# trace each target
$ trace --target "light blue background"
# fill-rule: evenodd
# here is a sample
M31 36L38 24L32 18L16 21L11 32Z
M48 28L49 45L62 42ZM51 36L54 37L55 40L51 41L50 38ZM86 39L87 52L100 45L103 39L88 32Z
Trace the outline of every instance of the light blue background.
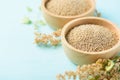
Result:
M55 80L56 74L61 73L62 73L66 70L75 70L76 68L76 66L69 61L66 57L64 53L63 49L61 46L56 48L52 47L52 48L39 47L34 44L33 45L34 35L34 30L32 25L30 26L21 24L20 21L24 16L28 16L31 17L32 20L34 20L42 18L41 15L41 14L38 10L41 0L0 0L0 80ZM99 11L102 13L102 17L103 17L112 21L118 25L120 25L120 0L97 0L97 3L96 3L98 11ZM27 6L29 6L34 9L32 13L28 13L26 9ZM52 30L48 27L46 27L41 30L46 30L44 31L49 32Z

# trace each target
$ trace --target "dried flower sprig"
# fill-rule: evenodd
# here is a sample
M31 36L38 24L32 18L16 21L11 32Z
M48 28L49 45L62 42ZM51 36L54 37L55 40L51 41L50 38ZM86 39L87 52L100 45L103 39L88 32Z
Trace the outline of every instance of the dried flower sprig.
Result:
M57 80L120 80L120 57L114 57L116 58L108 59L98 59L96 62L96 63L85 65L82 66L78 66L76 71L68 71L63 74L64 75L60 74L56 76Z
M25 24L32 24L34 27L35 34L34 32L35 36L34 43L38 44L36 45L41 45L41 44L46 46L47 45L56 46L60 44L61 42L60 36L61 34L61 29L58 30L53 32L54 33L49 34L39 33L39 28L42 26L46 26L46 23L42 20L37 20L32 22L29 17L25 17L22 19L22 23ZM26 8L28 12L32 12L33 11L32 8L28 7ZM41 6L40 9L38 10L41 10Z
M56 31L51 34L46 34L35 32L35 40L34 40L36 44L40 45L41 44L47 45L56 46L59 44L60 44L61 40L60 39L61 29L60 29Z
M32 24L32 22L29 17L25 17L22 19L22 23L25 24Z

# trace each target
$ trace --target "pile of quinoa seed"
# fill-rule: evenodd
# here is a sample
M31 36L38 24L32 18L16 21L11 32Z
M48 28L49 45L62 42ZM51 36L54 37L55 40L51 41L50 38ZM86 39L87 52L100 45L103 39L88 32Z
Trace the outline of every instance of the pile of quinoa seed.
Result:
M86 25L81 25L77 26L70 30L66 36L66 40L67 38L68 43L77 49L84 51L91 52L98 52L106 50L111 48L118 42L118 38L116 34L107 28L104 27L104 26L92 24L84 24Z
M54 14L64 16L72 16L79 15L87 11L91 8L90 0L50 0L46 3L46 7L48 10L49 11Z

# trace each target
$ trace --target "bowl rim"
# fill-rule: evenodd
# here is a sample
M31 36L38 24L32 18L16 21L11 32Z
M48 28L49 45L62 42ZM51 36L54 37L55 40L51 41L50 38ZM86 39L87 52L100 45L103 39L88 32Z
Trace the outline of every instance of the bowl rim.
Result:
M91 54L105 54L110 52L114 50L119 47L120 47L120 29L115 26L118 26L114 24L110 21L103 18L93 17L85 17L81 18L78 18L73 20L69 22L65 25L64 26L62 30L61 35L62 43L68 47L69 48L73 50L74 51L79 52L77 53ZM65 33L68 27L72 24L77 21L86 20L84 19L88 20L86 19L93 19L100 20L112 25L116 32L117 32L117 36L119 33L118 39L119 39L117 43L111 48L103 51L97 52L89 52L77 49L68 43L68 42L65 37L66 36ZM70 30L69 28L68 32Z
M57 15L51 12L47 9L45 5L47 4L45 3L49 0L42 0L41 5L41 9L50 15L55 17L62 18L74 18L83 17L87 15L93 11L95 10L95 0L90 0L92 7L87 11L79 15L71 16L65 16Z

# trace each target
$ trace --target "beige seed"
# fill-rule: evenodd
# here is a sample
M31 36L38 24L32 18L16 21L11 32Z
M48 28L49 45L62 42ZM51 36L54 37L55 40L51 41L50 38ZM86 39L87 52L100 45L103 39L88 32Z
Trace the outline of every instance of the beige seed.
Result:
M91 52L97 52L106 50L111 48L118 42L118 38L116 34L103 26L92 24L88 24L84 25L81 25L74 28L70 30L66 36L67 41L74 47L77 49L84 51Z
M91 8L91 4L90 4L89 0L49 0L47 4L46 3L46 8L51 12L57 15L68 16L80 15L81 14L87 11Z

